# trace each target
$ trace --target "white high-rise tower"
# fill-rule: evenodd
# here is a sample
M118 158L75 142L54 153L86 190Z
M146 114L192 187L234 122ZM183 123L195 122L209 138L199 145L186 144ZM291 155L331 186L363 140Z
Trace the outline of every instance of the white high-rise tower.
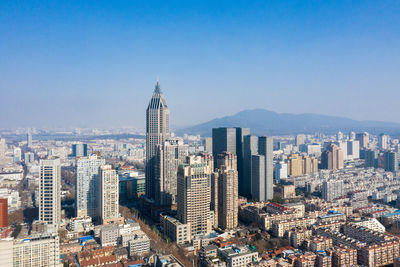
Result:
M39 194L39 220L45 222L51 227L58 228L61 218L61 164L59 158L40 159L40 171Z

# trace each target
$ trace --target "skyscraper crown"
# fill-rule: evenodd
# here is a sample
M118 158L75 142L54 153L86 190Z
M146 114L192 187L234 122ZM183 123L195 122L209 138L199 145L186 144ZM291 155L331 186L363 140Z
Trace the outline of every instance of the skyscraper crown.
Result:
M157 80L155 87L152 97L149 104L148 108L154 109L163 108L167 108L167 105L162 93L159 82Z

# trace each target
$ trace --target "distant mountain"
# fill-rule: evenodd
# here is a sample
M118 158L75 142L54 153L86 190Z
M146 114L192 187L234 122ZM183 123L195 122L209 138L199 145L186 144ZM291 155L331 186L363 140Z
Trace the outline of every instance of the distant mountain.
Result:
M396 135L400 134L400 124L387 122L373 121L361 121L353 120L348 118L331 116L314 114L300 114L278 113L263 109L254 109L252 110L245 110L233 115L215 119L204 123L189 127L179 129L175 132L180 135L185 133L190 134L199 134L203 136L211 136L212 128L223 127L241 127L250 128L252 134L259 135L285 135L303 133L309 134L318 132L327 133L335 133L339 131L346 133L350 131L366 131L375 134L383 132Z

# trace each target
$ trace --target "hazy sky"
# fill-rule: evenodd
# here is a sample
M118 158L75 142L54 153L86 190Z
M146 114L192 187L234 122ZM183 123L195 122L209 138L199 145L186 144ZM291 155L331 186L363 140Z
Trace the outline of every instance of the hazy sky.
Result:
M264 108L279 112L301 113L305 112L344 116L360 120L371 119L400 122L400 1L265 1L203 1L127 1L32 1L2 0L0 6L0 128L16 127L69 126L144 127L145 109L151 96L157 75L171 112L171 123L175 125L189 125L232 114L248 108Z

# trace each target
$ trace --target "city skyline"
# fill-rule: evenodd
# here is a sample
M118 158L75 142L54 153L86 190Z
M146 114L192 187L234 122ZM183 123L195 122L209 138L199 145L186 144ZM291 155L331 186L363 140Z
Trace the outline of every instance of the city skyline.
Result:
M400 96L398 70L400 35L400 2L366 1L225 1L95 1L0 1L0 47L0 114L0 206L0 267L74 267L78 266L205 267L317 266L322 267L353 266L400 266L400 120L396 115L397 100Z
M6 41L1 43L0 48L2 78L0 84L1 96L8 100L0 107L0 112L13 115L1 117L0 124L10 127L103 127L144 126L144 110L156 76L160 77L165 95L169 99L174 120L170 125L189 126L215 118L233 114L245 109L264 108L278 112L323 114L348 117L359 120L369 119L400 122L393 110L400 92L397 88L399 81L396 71L400 61L398 52L400 20L397 15L400 8L398 3L367 1L348 3L337 1L314 4L290 2L284 3L252 2L185 4L179 2L145 4L141 2L129 3L99 3L95 6L73 2L50 5L43 3L27 3L23 6L16 1L0 3L0 33ZM220 99L225 99L226 104L221 104Z

